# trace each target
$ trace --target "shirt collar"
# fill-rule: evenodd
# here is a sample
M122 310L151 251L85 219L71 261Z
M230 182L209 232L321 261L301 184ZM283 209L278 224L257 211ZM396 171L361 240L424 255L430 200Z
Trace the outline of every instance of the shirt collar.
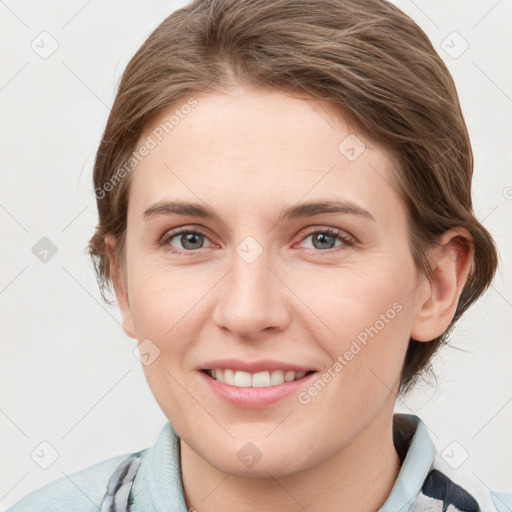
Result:
M137 512L167 512L171 510L178 512L186 512L187 508L185 503L181 475L179 451L179 438L168 421L162 429L155 444L143 454L141 464L134 482L132 491L137 507Z
M402 460L402 464L398 477L386 501L379 510L379 512L408 512L412 506L432 466L436 453L436 448L429 435L426 426L418 416L409 414L395 413L393 417L393 434L394 445Z
M172 510L179 512L187 512L181 476L179 449L179 438L168 421L162 429L155 444L143 453L141 465L134 482L132 491L137 507L137 512L165 512ZM402 460L401 468L397 479L386 501L378 512L405 512L409 511L426 478L434 460L436 451L425 425L417 415L395 413L393 417L393 439L396 449Z

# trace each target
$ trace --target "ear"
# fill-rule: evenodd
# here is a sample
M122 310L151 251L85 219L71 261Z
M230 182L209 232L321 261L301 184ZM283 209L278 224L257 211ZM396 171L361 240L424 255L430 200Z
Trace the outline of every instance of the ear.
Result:
M115 253L116 242L112 236L108 235L105 238L105 242L110 264L110 273L117 300L122 316L122 321L123 329L128 336L132 338L137 339L135 332L133 319L130 307L127 286L127 279L120 262Z
M458 302L469 273L474 249L469 232L463 228L454 228L444 233L439 239L439 243L432 248L430 260L434 275L430 281L426 279L420 288L416 310L411 328L411 338L418 341L431 341L445 332L454 317Z

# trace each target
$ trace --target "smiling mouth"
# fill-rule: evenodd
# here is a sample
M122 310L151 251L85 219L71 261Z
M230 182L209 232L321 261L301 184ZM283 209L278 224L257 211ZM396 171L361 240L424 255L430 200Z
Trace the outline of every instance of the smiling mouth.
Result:
M201 370L213 379L228 385L238 387L268 387L277 386L287 382L297 381L315 372L314 370L303 372L288 371L282 370L264 371L253 373L242 371L236 371L232 369L210 369L206 370Z

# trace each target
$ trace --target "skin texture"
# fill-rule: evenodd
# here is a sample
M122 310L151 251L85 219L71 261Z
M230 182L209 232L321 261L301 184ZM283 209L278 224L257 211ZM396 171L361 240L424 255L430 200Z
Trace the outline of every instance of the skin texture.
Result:
M112 239L108 240L114 284L126 334L141 341L148 338L159 348L160 356L143 369L154 396L180 438L182 475L187 504L201 512L245 510L376 511L384 503L397 477L401 465L392 440L392 417L402 365L410 336L425 343L444 332L452 319L469 267L471 251L458 245L454 236L468 234L456 229L444 234L430 253L435 272L431 283L417 273L408 244L406 207L394 188L390 156L358 133L367 148L352 162L337 148L352 131L339 115L335 117L327 104L283 92L242 87L223 93L194 95L198 104L135 168L130 191L126 245L122 261L115 260ZM319 376L350 348L352 341L366 328L374 325L395 303L401 308L307 405L299 402L295 394L260 410L238 408L217 397L206 387L197 370L207 360L231 357L249 361L275 359L316 369ZM281 209L301 201L347 199L368 210L375 220L353 214L327 213L277 222ZM162 200L192 201L214 208L221 220L173 214L142 218L147 209ZM250 264L237 253L237 247L248 236L255 238L263 252ZM158 246L165 233L179 227L202 232L190 250L181 234ZM236 453L250 441L261 453L261 459L250 468L242 463ZM328 227L336 229L354 244L328 237L322 245L315 234ZM141 145L156 126L178 107L172 106L150 125L140 139Z

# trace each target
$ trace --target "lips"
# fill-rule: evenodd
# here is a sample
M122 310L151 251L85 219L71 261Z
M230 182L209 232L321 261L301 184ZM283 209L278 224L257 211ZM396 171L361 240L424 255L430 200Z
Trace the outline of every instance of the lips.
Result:
M253 373L238 371L229 368L223 369L206 370L206 373L212 378L224 384L239 387L260 387L260 388L280 385L284 383L298 380L314 371L304 372L296 372L292 370L282 370L264 371Z
M246 409L260 409L268 407L282 400L289 399L298 394L300 390L310 385L317 372L312 370L307 372L296 372L292 370L276 370L251 373L227 368L219 368L212 370L197 368L198 380L203 383L212 395L233 406ZM287 372L291 372L288 378L293 376L293 380L287 381L284 378ZM226 383L226 371L228 375L227 379L233 378L233 384ZM260 362L251 366L261 367ZM271 362L270 366L274 366L275 362ZM278 363L284 366L291 366L286 364ZM215 365L220 363L215 361Z
M316 371L316 369L306 366L282 361L274 360L248 361L230 358L232 359L225 359L213 360L204 362L198 370L203 370L231 369L236 372L237 371L246 372L252 374L265 371L271 372L276 370L280 370L284 372L292 371L297 373L300 372L305 372Z

